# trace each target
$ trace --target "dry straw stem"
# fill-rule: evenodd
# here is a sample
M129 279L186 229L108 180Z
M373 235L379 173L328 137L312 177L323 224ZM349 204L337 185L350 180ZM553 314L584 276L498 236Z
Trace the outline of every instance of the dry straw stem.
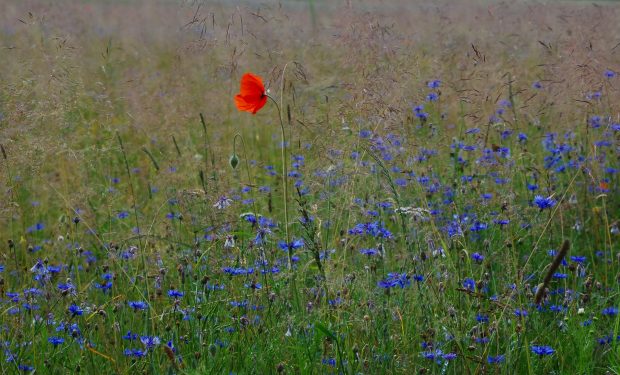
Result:
M545 291L551 280L554 274L567 254L570 247L570 242L567 240L565 240L562 245L561 249L556 255L542 283L538 286L534 301L535 305L539 305L544 297Z

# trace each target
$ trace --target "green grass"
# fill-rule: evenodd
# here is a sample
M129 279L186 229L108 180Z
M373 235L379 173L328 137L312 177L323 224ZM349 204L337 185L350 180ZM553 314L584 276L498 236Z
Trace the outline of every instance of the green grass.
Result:
M598 374L620 372L620 320L619 309L618 77L606 78L605 70L620 71L615 38L618 7L552 3L376 3L276 3L106 2L67 1L31 4L11 1L0 18L0 289L0 373L94 373L127 374L281 373ZM248 70L262 76L271 96L284 104L291 240L303 240L291 271L279 242L285 240L280 130L277 108L271 101L254 116L233 107L241 75ZM564 264L551 271L552 254L566 239L571 245ZM555 273L540 307L534 304L536 289L548 272ZM554 200L553 207L541 209L534 202L537 195ZM542 357L531 346L550 346L556 352ZM229 208L214 207L222 195L233 199ZM266 220L258 224L246 220L249 212ZM230 167L234 139L238 166ZM427 86L434 78L442 80L438 89ZM131 307L138 300L149 307L143 310ZM441 94L435 102L426 97L432 92ZM374 248L374 256L359 253Z

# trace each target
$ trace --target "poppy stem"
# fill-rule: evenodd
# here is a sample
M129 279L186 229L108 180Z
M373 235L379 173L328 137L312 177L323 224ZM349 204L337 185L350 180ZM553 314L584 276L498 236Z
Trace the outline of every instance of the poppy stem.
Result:
M282 115L281 107L273 97L267 95L268 98L271 99L276 106L278 110L280 126L281 130L281 151L282 173L283 195L284 213L285 229L286 241L287 245L290 244L289 226L288 211L288 174L287 170L286 147L286 137L284 125ZM289 270L292 269L292 252L290 249L288 252L288 266Z

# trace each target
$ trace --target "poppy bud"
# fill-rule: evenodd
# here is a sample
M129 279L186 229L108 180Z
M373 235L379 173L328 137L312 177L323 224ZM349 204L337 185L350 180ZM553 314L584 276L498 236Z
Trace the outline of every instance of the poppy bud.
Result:
M233 153L229 160L230 167L231 166L235 170L239 163L239 159L236 154Z

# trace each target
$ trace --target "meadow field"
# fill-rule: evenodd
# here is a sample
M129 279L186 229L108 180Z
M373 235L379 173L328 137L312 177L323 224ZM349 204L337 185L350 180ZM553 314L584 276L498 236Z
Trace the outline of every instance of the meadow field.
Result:
M384 1L31 0L1 0L0 17L0 374L620 374L620 4L613 2L557 1Z

